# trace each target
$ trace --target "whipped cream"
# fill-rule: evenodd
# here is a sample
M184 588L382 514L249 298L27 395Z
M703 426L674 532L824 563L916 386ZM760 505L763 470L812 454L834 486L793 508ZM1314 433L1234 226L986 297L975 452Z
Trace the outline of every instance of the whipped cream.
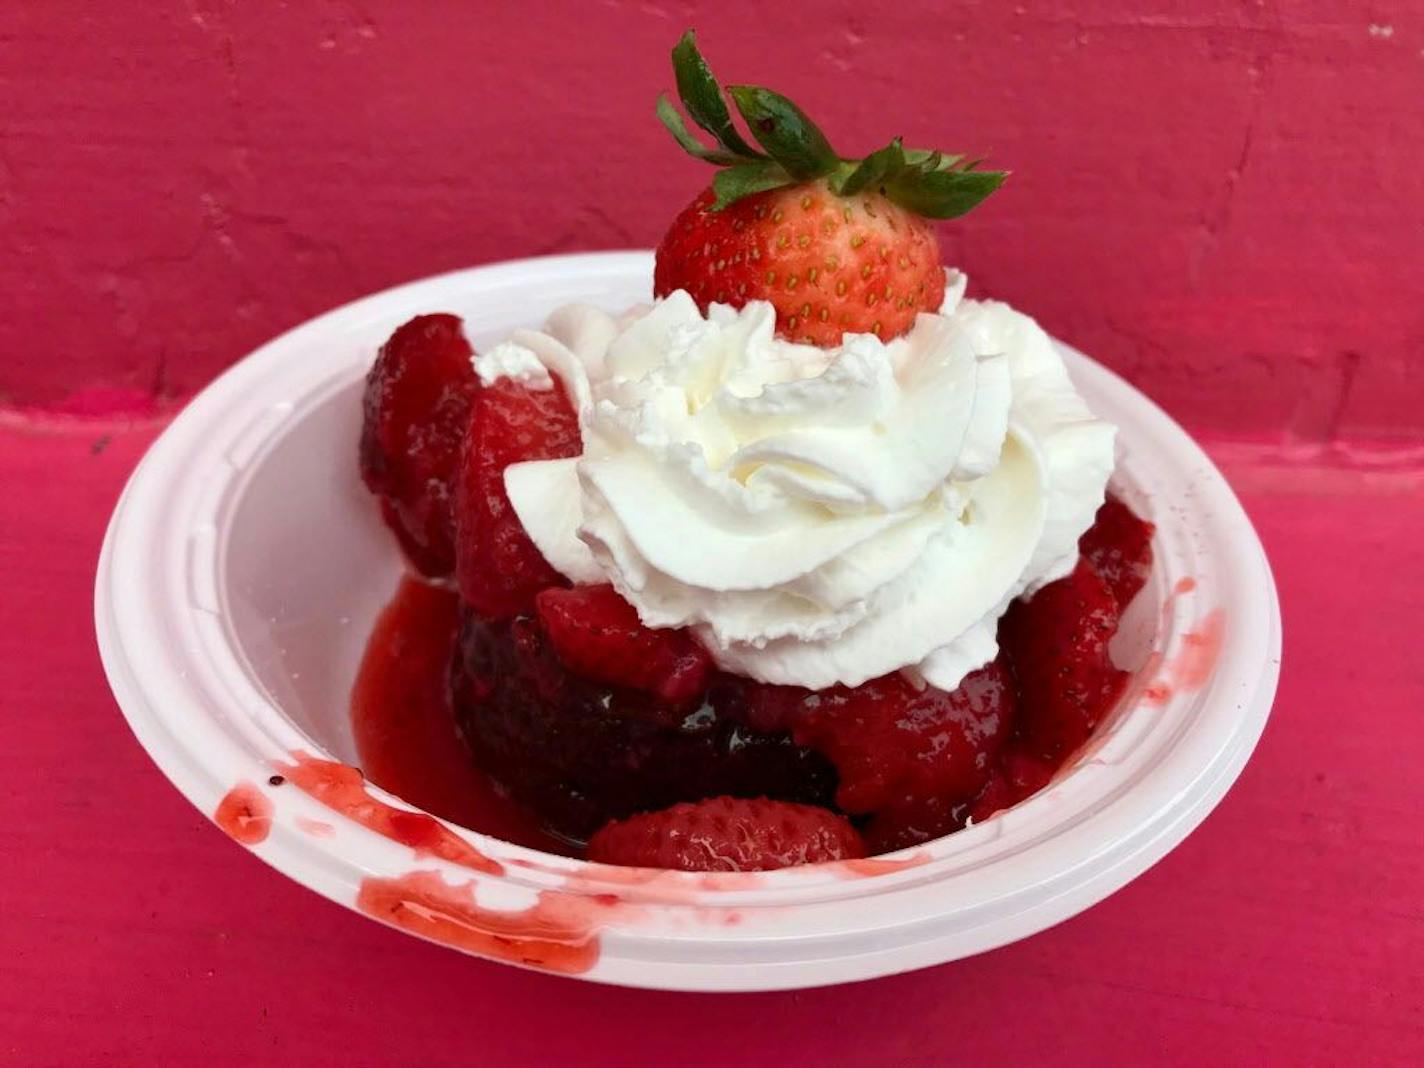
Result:
M500 343L486 353L473 355L471 362L478 378L484 386L502 378L511 378L531 389L540 391L552 389L554 384L548 369L531 350L511 340Z
M532 384L559 377L578 411L585 452L579 458L514 464L505 473L510 501L533 541L554 567L575 583L611 582L651 627L690 627L724 669L763 681L814 688L857 684L897 670L947 690L997 655L996 623L1013 599L1067 574L1077 561L1077 540L1094 518L1113 466L1114 429L1087 410L1049 339L1032 319L1001 303L963 300L964 275L952 271L940 314L921 314L909 334L886 343L871 335L848 335L839 348L823 349L777 339L771 305L753 302L740 310L713 304L704 317L684 291L618 319L583 304L560 308L541 331L519 331L475 364L484 381L510 373Z

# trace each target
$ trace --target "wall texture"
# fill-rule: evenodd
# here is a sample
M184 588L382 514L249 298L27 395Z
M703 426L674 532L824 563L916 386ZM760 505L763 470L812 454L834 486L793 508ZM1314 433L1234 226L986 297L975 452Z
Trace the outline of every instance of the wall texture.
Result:
M272 334L337 303L394 283L458 266L552 251L648 245L708 175L674 149L651 115L655 93L670 84L667 48L691 24L724 79L767 83L790 93L829 128L843 151L869 150L896 133L915 143L986 152L1016 174L978 214L943 228L950 259L968 269L977 289L1028 308L1051 330L1121 369L1196 429L1311 445L1340 438L1384 444L1424 438L1424 4L1417 0L1104 0L781 4L614 3L336 2L118 4L11 0L0 12L0 406L166 405Z

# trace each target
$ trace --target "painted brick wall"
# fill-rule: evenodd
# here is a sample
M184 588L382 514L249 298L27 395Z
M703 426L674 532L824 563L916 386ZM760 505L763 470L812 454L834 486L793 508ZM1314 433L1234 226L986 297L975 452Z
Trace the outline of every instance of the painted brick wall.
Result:
M656 91L670 84L666 52L684 26L696 25L713 64L728 80L769 82L804 103L848 150L875 148L888 137L982 151L1016 172L1011 184L975 216L943 228L950 259L969 270L977 289L1028 308L1054 332L1118 367L1196 429L1302 443L1424 437L1424 7L1418 0L1229 0L929 3L780 5L750 2L501 4L461 2L115 3L10 0L0 11L0 404L80 407L105 391L137 403L178 399L265 338L332 305L396 282L463 265L542 252L646 245L707 176L672 147L650 113Z

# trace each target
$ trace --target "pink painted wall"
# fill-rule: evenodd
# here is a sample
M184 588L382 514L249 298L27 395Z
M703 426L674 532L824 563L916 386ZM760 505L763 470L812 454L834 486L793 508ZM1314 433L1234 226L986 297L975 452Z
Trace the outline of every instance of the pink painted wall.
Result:
M729 80L771 82L820 115L844 150L869 149L900 132L911 142L989 151L1016 176L982 211L943 230L950 258L968 268L978 288L1029 308L1052 330L1120 368L1196 429L1308 443L1424 436L1424 8L1385 0L1090 0L1056 3L907 0L871 16L871 5L828 0L766 22L767 3L304 2L292 5L154 2L145 5L13 0L0 11L0 404L57 405L114 387L166 400L183 396L262 340L310 315L374 289L453 267L550 251L647 245L708 175L673 149L651 115L655 92L670 83L666 52L684 26L696 25L714 65Z

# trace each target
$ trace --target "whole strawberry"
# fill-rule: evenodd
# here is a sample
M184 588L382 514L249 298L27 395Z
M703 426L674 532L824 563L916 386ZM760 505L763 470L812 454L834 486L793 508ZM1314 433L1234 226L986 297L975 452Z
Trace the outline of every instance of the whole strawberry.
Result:
M899 138L862 160L841 159L815 124L789 99L757 86L731 86L726 90L763 152L752 147L734 125L722 89L701 56L690 30L672 51L679 93L688 115L717 142L713 149L698 141L665 94L658 102L658 115L680 145L693 156L720 167L710 186L679 214L657 249L654 286L657 297L685 289L705 312L711 302L740 306L761 299L776 307L778 334L789 339L825 346L837 345L845 333L871 333L887 340L909 331L918 313L938 310L944 295L944 276L931 220L957 217L972 209L1004 181L1006 173L975 170L979 161L928 150L903 149Z

